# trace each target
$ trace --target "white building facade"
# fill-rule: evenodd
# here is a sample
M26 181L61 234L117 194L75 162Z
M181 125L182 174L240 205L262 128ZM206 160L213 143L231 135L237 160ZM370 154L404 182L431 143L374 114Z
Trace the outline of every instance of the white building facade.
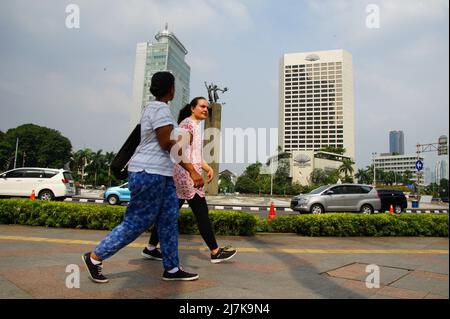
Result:
M435 169L435 183L439 184L442 178L443 179L448 179L448 162L445 160L439 160L436 162Z
M417 175L416 163L418 159L417 155L378 155L373 158L375 167L378 170L382 170L385 172L395 172L403 175L406 171L410 171L412 174L412 179L415 180ZM421 178L422 184L426 182L426 178L424 170L421 170L422 177ZM423 163L424 158L420 156L420 159Z
M285 54L280 60L279 99L279 144L285 152L292 153L293 158L304 155L314 159L314 152L327 146L342 147L346 149L345 158L355 159L355 152L354 97L352 57L350 53L344 50L325 51ZM305 184L308 177L300 171L296 173L297 169L290 169L293 173L292 179ZM302 173L303 177L299 177L298 173Z

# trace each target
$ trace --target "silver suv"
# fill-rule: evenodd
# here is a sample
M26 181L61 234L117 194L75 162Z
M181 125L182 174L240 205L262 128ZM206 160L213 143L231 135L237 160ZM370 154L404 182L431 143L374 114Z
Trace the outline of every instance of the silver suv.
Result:
M381 201L375 188L369 185L351 184L337 184L333 185L328 185L317 188L307 194L302 194L294 197L291 201L291 209L304 213L320 214L326 212L360 212L370 214L381 209Z

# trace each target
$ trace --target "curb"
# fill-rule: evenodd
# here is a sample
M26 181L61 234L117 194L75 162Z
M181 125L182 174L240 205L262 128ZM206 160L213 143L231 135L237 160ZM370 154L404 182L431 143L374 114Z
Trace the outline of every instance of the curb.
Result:
M99 199L85 198L67 198L63 201L66 202L73 202L90 203L95 203L99 204L102 203L106 203L103 199Z
M270 212L270 207L266 206L259 206L255 205L251 206L240 205L242 206L224 205L219 205L212 204L208 205L209 209L216 210L230 210L234 211L257 212ZM419 214L424 213L444 214L448 214L449 209L407 209L404 213L415 213ZM102 204L107 202L102 199L84 198L66 198L64 202L70 202L91 203ZM288 207L276 207L274 212L282 212L297 213ZM182 208L186 209L189 208L188 204L183 204Z

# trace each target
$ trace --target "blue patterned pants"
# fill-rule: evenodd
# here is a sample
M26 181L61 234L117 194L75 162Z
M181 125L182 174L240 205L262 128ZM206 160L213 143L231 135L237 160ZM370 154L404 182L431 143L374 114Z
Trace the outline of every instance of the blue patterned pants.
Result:
M161 251L163 256L163 265L166 270L169 270L179 266L178 251L178 200L175 185L172 177L150 174L143 172L129 172L128 176L129 186L131 193L131 198L122 223L113 229L102 241L96 248L94 252L101 260L105 260L113 255L122 248L132 242L153 224L158 224L157 230L160 240Z

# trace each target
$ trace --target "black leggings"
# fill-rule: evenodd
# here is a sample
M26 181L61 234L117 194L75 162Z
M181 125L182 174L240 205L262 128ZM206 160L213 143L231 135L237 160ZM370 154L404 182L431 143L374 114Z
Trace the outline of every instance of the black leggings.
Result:
M209 217L208 212L208 208L205 197L200 197L197 193L192 199L188 200L188 203L192 210L196 218L198 225L199 231L203 239L211 251L218 247ZM155 225L153 228L149 242L149 244L153 246L157 246L159 240ZM179 199L179 208L181 208L185 201L185 199Z

